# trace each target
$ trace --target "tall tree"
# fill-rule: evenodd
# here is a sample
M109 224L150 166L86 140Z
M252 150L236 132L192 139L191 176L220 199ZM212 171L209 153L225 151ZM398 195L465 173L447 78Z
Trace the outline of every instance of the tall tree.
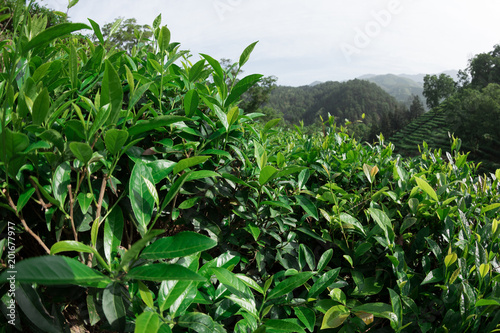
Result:
M417 118L421 115L425 113L424 105L423 104L418 95L413 95L409 109L409 116L410 120L413 120Z
M488 84L493 83L500 83L500 45L496 45L493 50L487 53L482 53L477 55L469 61L469 66L467 70L471 78L470 84L472 88L478 89L485 88Z
M449 75L443 74L438 75L440 76L432 75L426 75L424 78L424 89L423 93L426 98L428 107L431 108L437 107L441 102L453 94L456 90L456 85L453 79Z
M128 53L131 54L134 47L139 46L153 36L153 33L151 29L148 25L140 25L135 18L130 18L125 20L122 18L118 18L112 23L108 23L101 27L101 29L103 36L106 41L106 48L111 48L115 47ZM93 35L93 41L97 42L97 37Z

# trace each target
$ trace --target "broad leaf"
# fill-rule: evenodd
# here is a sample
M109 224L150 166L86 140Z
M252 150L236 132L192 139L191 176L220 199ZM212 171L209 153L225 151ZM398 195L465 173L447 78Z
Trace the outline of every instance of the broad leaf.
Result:
M172 264L161 263L157 264L153 264L135 267L130 270L126 276L127 280L135 280L158 281L170 280L185 281L205 281L206 279L200 275L187 268L177 264Z
M159 331L160 325L160 319L157 313L147 311L142 313L136 318L135 325L134 333L155 333Z
M224 106L228 107L230 105L234 102L238 100L241 96L244 93L261 79L263 75L259 74L253 74L248 76L247 76L239 81L238 82L231 90L230 94L229 95L226 99L224 103Z
M185 96L184 99L184 109L187 117L192 117L197 109L199 101L199 98L198 93L196 90L192 89L192 90L188 91Z
M27 43L23 49L23 53L27 53L27 52L36 47L41 46L52 41L57 38L79 30L86 29L91 30L91 28L85 24L79 23L64 23L55 25L47 29L36 36L31 40Z
M186 169L203 163L209 159L210 159L210 156L194 156L196 157L192 157L181 160L175 165L173 169L173 173L174 175Z
M105 105L109 103L111 105L111 109L109 115L107 119L107 124L116 124L120 113L123 99L123 94L121 80L116 70L109 60L105 60L105 69L104 76L102 81L101 96L101 105Z
M167 115L161 115L152 119L141 121L136 124L128 129L129 135L133 136L152 130L157 130L161 127L167 126L175 123L185 121L189 121L190 119L186 117L181 116Z
M340 267L335 269L334 269L327 272L322 275L313 285L310 289L307 298L315 298L323 292L328 287L335 282L340 272Z
M261 171L259 177L259 182L261 186L264 185L274 177L277 173L278 172L276 168L272 167L274 166L266 165Z
M264 324L265 327L272 329L273 332L280 332L301 333L301 332L305 333L304 329L300 326L292 322L287 321L282 319L268 319Z
M239 67L241 68L249 59L250 55L258 42L259 41L256 41L245 48L245 49L240 56L239 63Z
M118 153L122 148L125 144L128 138L128 132L124 130L115 129L111 129L106 132L106 134L104 140L107 149L111 155L114 155Z
M111 262L118 252L118 248L121 244L124 228L124 220L122 211L119 206L115 206L111 211L105 221L104 229L103 242L104 252L105 256L109 263Z
M155 199L148 188L147 184L144 180L144 178L149 180L152 184L154 181L150 168L140 161L138 161L134 166L130 175L129 190L129 197L134 215L137 221L139 231L143 235L146 233L148 225L152 217Z
M92 157L93 153L92 148L86 143L76 142L72 142L68 145L71 151L77 159L81 161L85 165L89 162Z
M184 257L190 255L213 248L217 245L217 242L206 236L193 232L185 231L170 237L164 237L159 239L144 249L141 255L141 258L154 260L163 259L168 259L180 257Z
M53 194L55 199L59 201L61 207L63 207L68 193L68 185L70 185L71 179L70 172L71 174L71 167L68 162L64 162L57 167L54 173L52 185L53 187Z
M301 286L311 278L315 274L312 272L303 272L295 275L277 284L274 289L271 290L268 295L268 299L273 299L284 295Z
M342 305L337 305L330 308L325 314L322 323L321 329L334 328L341 326L348 317L349 317L350 313L349 309Z
M62 256L42 256L22 260L16 264L16 282L21 283L35 283L47 285L61 285L68 284L101 288L105 288L110 281L110 279L99 272L92 269L76 260ZM9 276L9 271L4 271L0 276L0 283L6 283Z
M126 322L126 311L125 304L126 294L123 286L116 282L112 282L104 289L102 297L102 309L107 320L111 326L112 329L118 331L124 331Z
M438 201L438 198L436 193L432 187L424 180L418 177L415 177L415 179L419 188L429 195L434 201Z

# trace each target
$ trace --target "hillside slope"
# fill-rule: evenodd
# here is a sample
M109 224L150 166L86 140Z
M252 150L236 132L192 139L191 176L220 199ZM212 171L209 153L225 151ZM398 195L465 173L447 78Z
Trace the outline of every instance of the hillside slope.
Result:
M341 120L347 119L351 121L360 120L365 113L365 124L379 123L384 115L389 115L397 111L401 106L396 100L376 84L363 80L356 79L345 82L327 82L310 86L293 87L279 86L274 89L266 106L271 108L282 114L285 120L291 123L297 123L302 120L306 125L314 123L321 115L324 119L329 114Z

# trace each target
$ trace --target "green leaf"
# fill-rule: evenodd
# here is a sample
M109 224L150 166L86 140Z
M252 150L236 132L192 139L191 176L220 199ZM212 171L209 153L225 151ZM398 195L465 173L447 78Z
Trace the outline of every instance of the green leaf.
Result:
M26 149L29 145L29 137L22 133L13 132L6 127L5 134L5 140L0 146L0 157L3 161L5 152L6 156L6 160L4 162L8 161L16 154L18 154Z
M478 300L475 304L476 307L483 306L500 306L500 299L496 298L489 298L487 299L482 299Z
M491 204L486 206L481 209L481 213L483 214L489 211L494 210L498 208L500 208L500 203L493 203L495 204Z
M178 207L179 209L183 209L184 210L192 208L195 205L203 198L199 197L193 197L182 202Z
M165 115L161 115L154 118L139 122L135 125L129 128L128 131L131 136L133 136L152 130L157 130L161 127L167 126L175 123L184 121L188 121L191 119L183 116Z
M314 255L312 251L308 246L304 244L300 244L299 247L299 262L301 263L305 261L309 267L311 271L315 269L316 268L316 264Z
M128 138L129 133L125 130L113 129L111 129L106 132L104 140L107 149L111 155L114 155L118 153L122 149L126 142Z
M84 164L86 165L90 160L92 157L93 153L92 149L87 143L75 142L70 142L69 147L74 156Z
M89 131L89 138L93 138L95 134L99 130L100 130L105 123L109 117L111 112L111 108L109 104L106 104L99 109L95 118Z
M68 193L68 186L72 180L70 175L71 171L71 167L68 162L64 162L57 167L55 172L54 172L52 185L53 187L53 194L55 199L59 201L61 207L63 207Z
M16 263L16 269L17 273L16 278L16 283L36 283L46 285L61 285L68 284L92 287L100 288L104 288L111 280L99 272L92 269L76 260L62 256L42 256L25 259ZM4 270L0 277L0 283L6 283L9 276L9 272Z
M32 117L34 125L40 125L45 122L47 117L50 106L50 101L49 94L47 88L44 88L38 95L35 100L33 106L33 113Z
M189 295L189 291L193 285L198 283L197 282L189 281L184 281L168 280L161 282L160 288L158 292L158 296L157 300L160 311L162 312L168 309L173 305L184 301ZM185 257L183 261L183 266L193 271L198 270L199 262L199 255L194 255L196 256Z
M98 251L91 247L80 242L75 241L71 241L60 241L56 243L52 246L50 250L50 254L53 255L62 252L76 251L77 252L91 253L95 255L100 264L109 271L111 270L109 266L105 263Z
M328 264L332 258L333 256L333 249L328 249L328 250L324 252L322 256L320 258L317 265L317 271L320 272L325 269Z
M359 306L354 307L352 310L354 312L364 312L372 314L377 317L380 317L390 319L391 317L392 311L392 307L391 305L379 302L375 302L377 303L366 303Z
M273 178L273 176L277 174L278 170L272 166L268 165L261 170L259 177L259 182L261 186L265 185L267 182Z
M31 284L17 284L15 291L15 298L5 298L8 294L4 294L2 305L3 307L11 305L7 303L11 299L17 302L16 311L21 311L26 314L29 314L28 320L35 325L38 330L44 332L62 332L61 326L55 323L55 318L50 316L43 304L41 298L35 289ZM19 322L19 318L15 318L14 321L17 325Z
M137 258L139 254L150 241L157 236L165 232L164 230L152 230L138 241L134 243L130 249L126 251L122 258L120 265L121 268L127 271L130 263Z
M392 224L389 218L385 212L381 210L374 208L369 208L367 209L373 219L382 230L383 230L386 237L389 242L392 243L394 242L394 233Z
M143 176L143 180L146 185L148 190L150 194L153 198L156 204L156 208L160 206L158 193L155 186L152 181L151 181Z
M318 221L318 211L315 205L307 198L303 196L299 195L298 195L296 196L295 196L299 204L304 210L304 211L312 217L317 221Z
M116 70L110 61L106 59L105 63L105 67L104 76L102 81L101 94L101 105L105 105L109 103L111 107L110 113L106 123L109 124L116 124L118 120L120 114L123 98L123 93L121 80Z
M91 30L91 28L85 24L79 23L64 23L55 25L47 29L36 36L31 40L27 43L23 49L23 53L25 54L32 49L36 47L41 46L52 41L57 38L78 30L87 29Z
M434 283L441 282L443 279L444 281L444 273L442 267L440 267L429 272L421 284L422 285L430 283Z
M264 75L258 74L253 74L248 76L247 76L239 81L238 82L231 90L230 94L229 95L226 99L224 103L224 106L228 107L230 105L234 102L238 100L241 96L244 93L251 87L259 81L263 76Z
M227 287L230 292L240 298L253 301L254 307L255 305L254 297L248 286L233 273L224 268L212 268L213 273L215 274L220 283Z
M198 312L188 312L179 318L177 324L181 327L187 328L199 333L215 333L215 324L212 318L205 314Z
M313 332L314 330L315 325L316 321L316 316L313 310L310 309L306 307L294 307L294 312L297 317L306 327L309 331Z
M259 41L256 41L245 48L245 49L240 56L239 63L239 67L241 68L249 59L251 53L258 42Z
M349 317L350 313L349 309L342 305L337 305L330 308L325 314L322 323L321 329L336 328L342 325L347 318Z
M288 332L292 333L303 332L305 333L304 329L300 326L292 322L287 321L282 319L270 319L266 321L265 320L264 326L268 328L272 329L273 332Z
M79 0L69 0L69 2L67 8L68 9L72 8L73 7L77 4L78 4Z
M210 249L216 246L217 242L206 236L194 232L187 231L181 232L173 236L160 238L144 249L141 255L141 258L154 260L163 259L169 259L186 256Z
M170 280L183 281L207 281L204 277L198 274L187 268L177 264L157 263L159 264L153 264L135 267L130 270L126 276L127 280L135 280L158 281Z
M277 284L274 289L269 292L267 299L271 299L279 297L284 295L299 287L308 281L314 274L313 272L303 272L295 275Z
M453 263L457 261L458 257L456 253L454 252L446 256L444 261L446 268L447 268L453 264Z
M162 205L160 211L163 211L165 208L170 202L177 194L180 190L183 185L186 181L187 177L189 177L191 173L192 172L187 172L178 178L174 183L169 190L162 203Z
M160 319L157 313L151 312L144 312L141 314L136 318L135 325L134 333L155 333L159 331L160 325Z
M192 117L197 109L198 108L199 98L197 90L193 89L187 92L184 98L184 109L187 117Z
M309 290L309 292L307 298L315 298L323 292L328 287L335 282L340 272L340 267L335 269L334 269L327 272L322 275L321 276L313 285Z
M434 201L438 201L438 198L436 193L432 187L424 180L418 177L415 177L415 179L419 188L429 195Z
M104 44L104 39L102 33L98 24L94 21L88 18L89 22L90 22L96 36L101 44Z
M28 188L26 191L19 196L16 207L17 208L17 212L20 213L29 200L35 192L35 188Z
M262 207L262 205L266 205L278 207L283 208L289 211L289 212L293 212L293 210L291 206L280 201L263 201L260 203Z
M117 282L112 282L104 289L102 297L102 309L106 318L112 329L121 332L125 330L126 320L126 311L124 299L126 299L126 295L123 289L125 289Z
M148 224L151 220L154 207L155 198L152 196L144 179L148 179L151 183L154 182L151 169L139 160L134 166L130 175L129 190L129 197L134 215L137 220L139 232L143 235L146 233Z
M149 88L153 83L154 82L148 82L140 86L135 90L133 91L132 96L130 99L128 107L128 110L131 110L139 101L144 94Z
M208 156L193 156L195 157L186 158L182 160L181 160L174 166L173 173L174 175L186 169L203 163L212 157Z
M104 230L103 240L104 254L107 259L110 264L116 256L118 252L118 248L121 244L124 228L124 220L122 211L119 206L115 206L111 211L105 221Z
M224 112L219 106L215 105L214 106L214 112L218 118L221 122L224 128L225 128L227 132L229 128L229 124L227 116Z
M258 313L256 307L255 301L252 299L250 300L245 298L241 298L237 296L233 295L230 295L225 297L229 299L238 305L243 309L257 318L258 318Z
M481 264L479 268L479 272L482 279L489 273L490 268L490 264Z
M239 108L236 106L232 108L228 111L227 118L229 125L230 126L236 122L237 122L238 119L240 114L239 112Z
M242 274L236 274L234 275L238 278L249 287L253 289L262 294L264 294L264 291L252 278Z
M222 67L219 62L210 56L205 54L199 54L204 58L205 58L212 67L214 70L216 75L221 79L225 78L224 77L224 73Z
M159 49L160 47L160 52L163 54L165 50L167 50L170 43L171 34L169 28L168 30L167 26L163 26L160 31L158 39Z

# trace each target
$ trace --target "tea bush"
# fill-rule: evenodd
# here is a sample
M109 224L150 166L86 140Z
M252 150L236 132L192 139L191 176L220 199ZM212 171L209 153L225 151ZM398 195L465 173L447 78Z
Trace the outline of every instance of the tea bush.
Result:
M358 332L490 332L500 329L499 230L498 225L500 169L493 175L476 175L476 167L460 150L460 139L453 138L450 152L430 150L424 142L420 156L406 160L393 153L395 147L381 136L376 144L360 144L331 118L324 122L324 133L306 134L300 125L291 130L279 127L279 118L262 124L255 121L261 114L246 114L238 106L239 98L262 77L254 74L238 80L209 55L201 54L197 60L172 39L160 16L153 22L151 42L128 53L107 48L98 24L65 23L45 29L44 17L31 17L20 0L13 16L14 37L1 43L0 92L1 113L0 182L2 187L0 256L3 271L0 275L2 324L20 331L54 332L82 330L152 332ZM235 68L245 65L256 43L244 49ZM69 34L84 30L93 31L100 43L95 44L83 35Z

